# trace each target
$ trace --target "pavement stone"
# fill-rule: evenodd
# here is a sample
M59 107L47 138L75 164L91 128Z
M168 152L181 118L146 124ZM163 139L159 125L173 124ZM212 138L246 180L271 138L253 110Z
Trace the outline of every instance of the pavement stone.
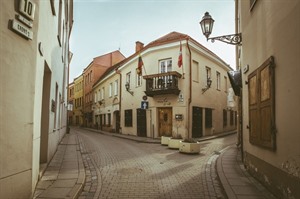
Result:
M72 133L73 127L71 133L66 135L60 144L56 153L47 168L41 179L38 183L35 191L34 198L74 198L85 199L96 198L101 195L101 198L128 198L133 196L135 198L210 198L214 199L229 198L236 198L240 199L247 198L269 198L271 199L276 198L266 190L255 179L251 177L243 167L238 150L235 146L228 147L224 150L216 148L215 153L205 159L201 158L201 154L196 157L207 162L203 166L199 166L199 170L203 171L200 176L193 176L194 172L190 171L185 173L185 175L172 175L172 173L179 173L183 170L188 170L192 166L188 163L184 163L176 167L169 167L168 161L176 161L176 153L166 156L167 160L162 160L159 165L149 165L149 168L141 168L139 161L134 161L129 165L122 165L122 158L126 159L126 152L119 151L119 159L121 163L117 162L109 151L102 153L100 158L94 153L93 149L85 145L84 141L77 135L76 131ZM160 139L147 138L134 136L110 133L91 129L84 129L109 136L117 137L131 140L142 143L150 143L160 144ZM146 170L154 170L160 167L164 167L168 168L168 172L163 172L156 175L147 175ZM202 142L224 136L230 135L236 132L225 132L227 133L202 138L197 141ZM116 174L111 176L112 168L116 164L121 164L113 168L120 168L117 170L113 170ZM100 183L108 180L112 182L119 182L114 184L110 184ZM179 181L189 181L182 187L180 187ZM201 194L196 195L192 195L186 192L187 190ZM206 147L211 151L215 150L208 145ZM104 165L99 169L99 162ZM194 185L200 182L201 187ZM135 183L140 183L133 189ZM157 184L158 180L162 184Z
M43 175L39 181L36 187L33 198L39 199L44 198L77 198L84 184L85 180L84 170L82 160L81 154L78 152L77 147L78 143L76 134L70 133L71 134L66 134L58 146L58 148L54 156L50 162Z

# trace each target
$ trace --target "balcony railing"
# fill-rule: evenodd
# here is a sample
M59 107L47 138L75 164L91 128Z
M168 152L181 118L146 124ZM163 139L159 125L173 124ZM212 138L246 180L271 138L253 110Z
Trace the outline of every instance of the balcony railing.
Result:
M180 91L178 87L178 83L179 77L180 79L182 75L175 71L173 71L171 72L164 73L149 75L143 76L143 77L146 81L146 89L145 94L148 96L152 97L156 95L160 95L169 94L179 95Z

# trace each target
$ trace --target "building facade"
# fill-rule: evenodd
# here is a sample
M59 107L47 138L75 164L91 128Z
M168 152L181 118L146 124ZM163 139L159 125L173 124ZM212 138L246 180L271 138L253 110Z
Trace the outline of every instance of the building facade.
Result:
M82 74L75 78L74 81L74 98L73 109L74 121L73 125L80 126L84 125L83 124L83 96L84 92L83 88L84 83L83 82L83 76Z
M116 73L115 69L119 64L112 67L106 71L94 85L93 88L94 97L93 108L94 125L96 129L97 129L109 132L120 133L120 99L121 101L120 92L121 87L120 79L121 75L120 73Z
M74 125L75 118L74 115L73 106L74 108L74 91L75 89L74 82L73 82L69 84L68 89L68 107L69 105L68 112L68 125Z
M300 137L299 131L300 111L299 100L300 102L300 91L298 87L300 84L299 56L300 52L300 28L299 24L300 12L300 1L296 0L282 1L284 0L269 1L253 0L249 1L237 0L236 3L238 23L238 31L242 33L243 39L242 44L238 49L239 54L238 61L239 66L242 72L243 87L242 96L242 145L244 160L244 164L251 174L261 181L267 188L280 198L300 198L300 147L299 143Z
M121 54L120 51L115 51L113 52L99 56L93 59L93 61L85 68L83 72L84 88L84 100L83 104L84 118L84 126L90 127L94 127L93 124L93 110L92 108L94 96L92 88L96 81L104 74L106 70L113 66L115 64L125 59L124 55Z
M136 42L136 52L122 62L115 66L115 70L98 82L95 88L95 102L102 102L94 105L99 110L100 118L95 120L102 124L111 124L107 120L111 121L110 117L119 119L116 115L120 115L120 133L146 137L174 136L179 135L183 137L190 137L197 138L208 135L212 135L226 131L234 130L236 127L236 111L228 108L227 103L227 99L229 84L227 77L227 71L232 69L220 58L187 35L175 32L172 32L152 42L145 46L140 42ZM118 81L120 86L118 90L121 94L115 98L112 95L115 81ZM177 63L181 48L182 66L179 67ZM117 112L117 114L112 117L112 110ZM113 109L114 103L120 108ZM109 98L110 102L106 104ZM101 93L105 93L104 97Z
M1 128L0 141L0 198L31 198L39 177L40 172L53 156L61 139L65 135L67 124L67 96L69 57L69 39L73 22L73 0L57 1L17 0L15 1L0 1L1 24L0 67L1 90L0 101L0 124Z

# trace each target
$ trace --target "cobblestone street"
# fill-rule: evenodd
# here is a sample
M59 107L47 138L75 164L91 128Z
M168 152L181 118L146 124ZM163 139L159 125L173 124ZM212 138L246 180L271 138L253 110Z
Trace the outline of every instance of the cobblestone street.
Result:
M140 143L131 140L127 140L100 134L81 129L76 129L79 139L81 151L83 156L86 173L86 183L80 198L180 198L226 198L218 180L215 168L215 161L218 155L218 151L235 142L235 137L234 135L203 142L201 142L201 151L199 155L188 155L179 153L177 150L171 150L166 147L158 144Z

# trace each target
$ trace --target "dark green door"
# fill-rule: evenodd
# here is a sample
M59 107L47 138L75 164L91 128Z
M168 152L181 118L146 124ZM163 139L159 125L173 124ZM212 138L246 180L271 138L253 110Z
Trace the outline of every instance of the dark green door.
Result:
M203 132L202 131L203 127L202 116L202 108L200 107L193 107L192 112L193 115L192 120L192 137L194 138L198 138L203 136Z

